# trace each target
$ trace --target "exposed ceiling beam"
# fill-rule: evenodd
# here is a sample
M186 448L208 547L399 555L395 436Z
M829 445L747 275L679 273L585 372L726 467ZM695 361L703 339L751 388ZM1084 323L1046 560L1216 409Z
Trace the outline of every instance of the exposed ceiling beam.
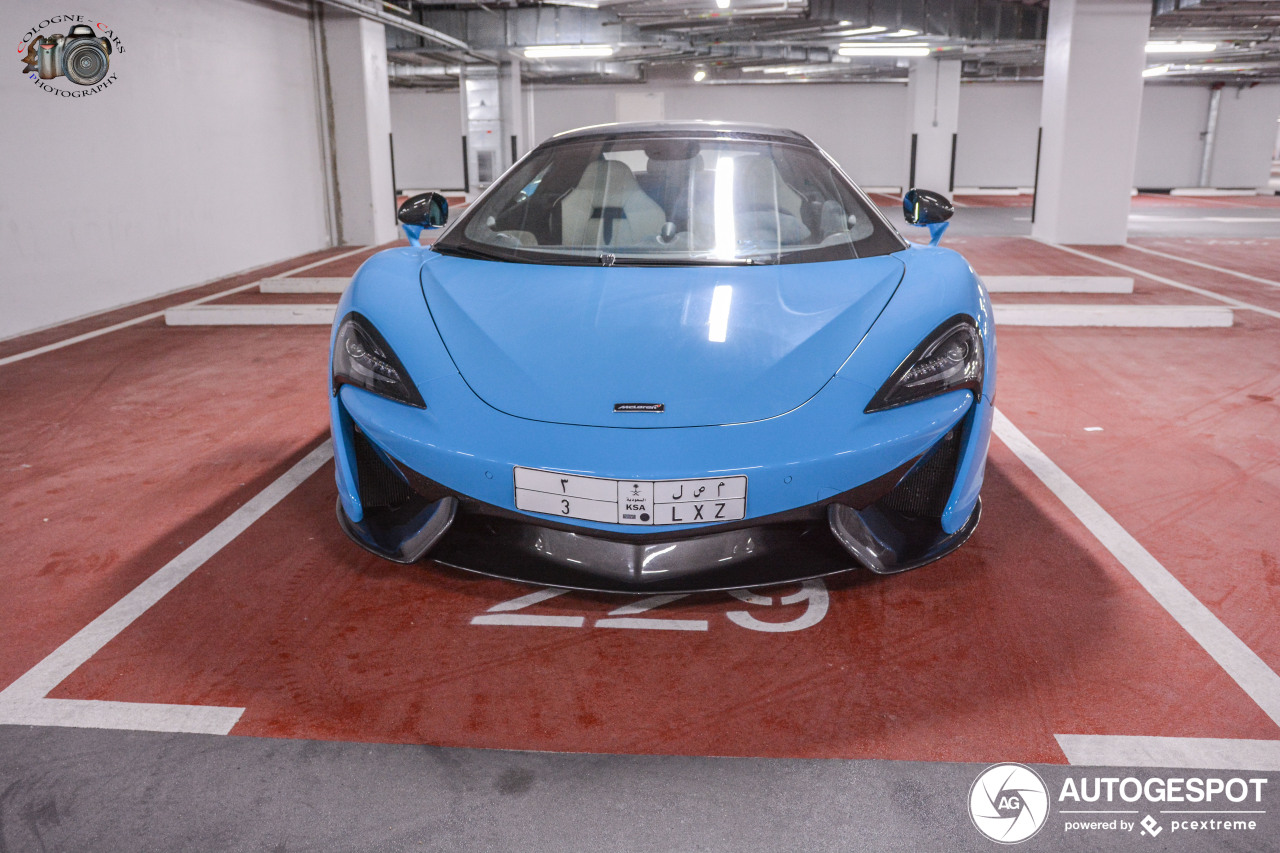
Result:
M381 8L381 4L374 6L355 0L317 0L322 4L347 11L363 17L410 33L457 50L471 52L471 47L465 42L412 20L386 12Z

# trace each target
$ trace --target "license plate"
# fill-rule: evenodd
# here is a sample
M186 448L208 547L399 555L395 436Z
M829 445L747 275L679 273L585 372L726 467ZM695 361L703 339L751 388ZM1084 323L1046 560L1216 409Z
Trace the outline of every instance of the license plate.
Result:
M747 476L679 480L618 480L581 476L530 468L514 467L516 507L521 510L570 518L609 523L646 526L720 522L745 519Z

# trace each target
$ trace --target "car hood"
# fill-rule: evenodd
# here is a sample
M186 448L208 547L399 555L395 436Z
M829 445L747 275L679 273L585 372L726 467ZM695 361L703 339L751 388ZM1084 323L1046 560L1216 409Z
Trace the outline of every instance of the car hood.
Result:
M819 263L747 266L648 267L549 266L474 260L436 254L423 266L420 283L438 332L466 383L490 406L517 417L557 423L633 428L680 427L751 422L783 414L803 404L826 384L860 342L891 297L903 275L904 263L892 256ZM663 412L614 410L620 404L661 404Z

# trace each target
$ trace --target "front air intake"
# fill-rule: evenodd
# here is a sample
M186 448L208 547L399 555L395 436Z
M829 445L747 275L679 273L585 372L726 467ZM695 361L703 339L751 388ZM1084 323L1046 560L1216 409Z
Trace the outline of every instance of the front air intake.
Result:
M364 434L356 428L353 441L358 479L358 487L361 504L366 508L379 507L397 507L408 503L415 498L415 493L401 476L387 465Z
M953 487L961 443L960 438L961 428L958 424L940 440L934 447L907 475L899 484L875 505L879 508L921 518L940 518L945 508Z

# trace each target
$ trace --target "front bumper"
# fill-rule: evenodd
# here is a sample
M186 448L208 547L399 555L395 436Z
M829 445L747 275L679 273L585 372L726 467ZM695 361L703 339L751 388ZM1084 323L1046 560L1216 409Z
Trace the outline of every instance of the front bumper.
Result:
M931 446L879 477L814 502L739 521L688 528L659 528L643 533L601 529L534 516L467 495L434 481L376 444L352 422L349 451L361 500L362 517L354 521L339 498L336 514L345 533L364 548L392 561L412 563L429 553L433 562L496 577L567 588L652 593L757 587L802 580L863 568L879 573L899 572L939 559L965 542L977 525L981 508L976 498L962 524L948 531L941 519L957 483L966 445L974 440L972 425L978 409L972 409Z

